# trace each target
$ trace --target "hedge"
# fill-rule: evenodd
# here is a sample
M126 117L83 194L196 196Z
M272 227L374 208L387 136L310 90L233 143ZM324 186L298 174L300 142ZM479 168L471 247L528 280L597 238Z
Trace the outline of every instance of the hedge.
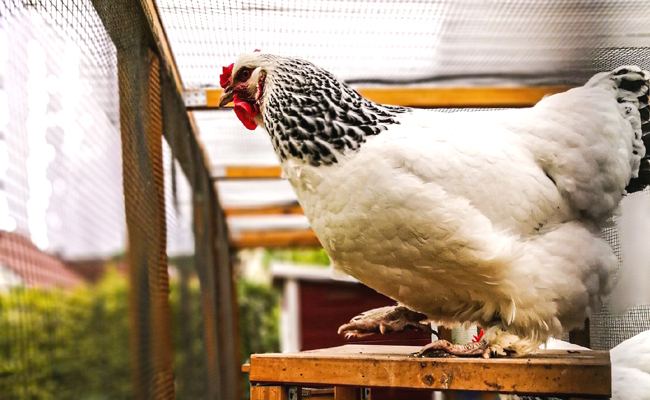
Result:
M41 290L33 288L14 288L0 292L0 399L35 400L111 400L133 399L130 365L128 304L129 298L127 278L115 270L109 270L97 285L81 286L71 290ZM183 285L185 302L181 301L181 284L175 278L171 283L170 303L172 308L175 349L174 369L177 399L205 399L205 370L202 333L203 327L199 298L200 294L198 281L192 278ZM242 281L238 283L242 339L242 360L247 360L252 352L278 351L279 345L279 305L278 294L267 286Z

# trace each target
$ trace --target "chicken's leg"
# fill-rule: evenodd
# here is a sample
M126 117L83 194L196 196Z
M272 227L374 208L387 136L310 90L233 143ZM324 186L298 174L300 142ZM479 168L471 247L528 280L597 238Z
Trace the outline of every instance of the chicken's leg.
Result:
M408 328L418 330L438 336L436 332L431 328L426 315L398 305L398 306L383 307L367 311L355 317L348 323L341 326L338 331L339 334L344 334L346 338L363 337L378 333L382 334L402 332ZM479 335L476 342L460 345L455 345L445 340L438 340L423 347L417 356L424 356L432 351L439 350L452 356L465 356L474 357L481 356L485 358L490 358L490 350L488 344L481 340Z
M398 306L383 307L367 311L355 317L348 323L343 325L338 329L338 333L343 334L348 338L368 336L377 333L383 334L401 332L408 328L420 330L426 333L437 335L435 331L431 328L426 315L398 305Z

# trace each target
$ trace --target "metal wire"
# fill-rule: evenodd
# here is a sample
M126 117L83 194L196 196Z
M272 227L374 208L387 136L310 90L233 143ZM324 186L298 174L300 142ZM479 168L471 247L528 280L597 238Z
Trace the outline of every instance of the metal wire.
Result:
M206 0L193 1L191 5L181 0L156 0L186 89L217 85L221 67L232 63L239 54L259 49L267 52L302 57L314 62L346 80L356 82L406 83L450 80L580 84L599 67L590 65L599 49L644 47L650 32L650 11L643 0L621 2L576 0L566 1L508 1L440 0L432 2L406 1L357 1L345 0L333 2L311 1L248 0L213 2Z
M42 1L26 2L8 0L0 5L0 399L62 399L74 399L96 396L107 398L128 398L132 395L128 351L128 342L126 281L116 272L91 291L90 286L107 270L124 268L121 258L125 250L126 235L122 184L121 143L119 134L116 51L89 1Z
M122 399L137 397L173 398L175 389L171 367L174 359L178 375L178 392L180 398L198 398L207 395L206 353L203 349L203 294L195 282L193 220L192 189L178 167L163 170L174 163L168 151L162 155L161 81L157 57L143 46L145 32L136 32L124 19L123 42L139 43L151 61L145 80L128 58L122 59L118 73L117 51L92 3L84 0L32 1L7 1L0 4L0 399L68 399L91 398ZM172 299L176 319L178 352L172 353L167 262L166 247L179 274L174 275ZM120 122L135 128L146 122L152 134L146 137L151 152L143 155L140 131L121 133L129 141L121 143ZM126 263L125 194L129 200L131 249ZM183 206L164 205L176 195L181 197ZM122 91L136 93L119 101L118 80ZM122 169L123 147L129 163ZM198 171L203 160L191 160ZM164 186L173 175L176 184ZM151 189L155 195L140 195Z

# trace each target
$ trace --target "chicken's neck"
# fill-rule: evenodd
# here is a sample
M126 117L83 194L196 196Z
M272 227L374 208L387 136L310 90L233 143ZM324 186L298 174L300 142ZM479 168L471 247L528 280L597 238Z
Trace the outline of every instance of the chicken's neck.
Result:
M358 150L368 137L378 134L392 124L398 124L397 116L410 110L408 108L380 105L363 98L354 90L327 72L305 61L299 60L285 60L276 67L272 77L267 77L263 111L264 124L271 137L274 148L281 160L292 158L303 160L314 166L335 164L340 155Z

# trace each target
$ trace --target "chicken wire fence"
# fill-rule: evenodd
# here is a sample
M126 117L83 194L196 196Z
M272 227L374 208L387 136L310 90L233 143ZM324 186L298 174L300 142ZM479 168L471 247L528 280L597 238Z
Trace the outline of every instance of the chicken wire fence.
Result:
M193 135L177 89L172 84L139 1L113 2L78 0L21 1L3 0L0 4L0 399L24 399L235 398L237 393L236 356L232 284L225 232L200 146Z
M347 0L330 1L232 0L221 1L199 0L188 3L182 0L156 0L186 88L217 87L221 67L232 63L239 54L257 49L270 53L301 57L309 60L351 83L496 82L511 82L581 84L612 57L602 55L602 50L615 49L621 55L648 46L650 12L645 1L536 0L516 1L438 0L425 2L408 0L361 1Z

